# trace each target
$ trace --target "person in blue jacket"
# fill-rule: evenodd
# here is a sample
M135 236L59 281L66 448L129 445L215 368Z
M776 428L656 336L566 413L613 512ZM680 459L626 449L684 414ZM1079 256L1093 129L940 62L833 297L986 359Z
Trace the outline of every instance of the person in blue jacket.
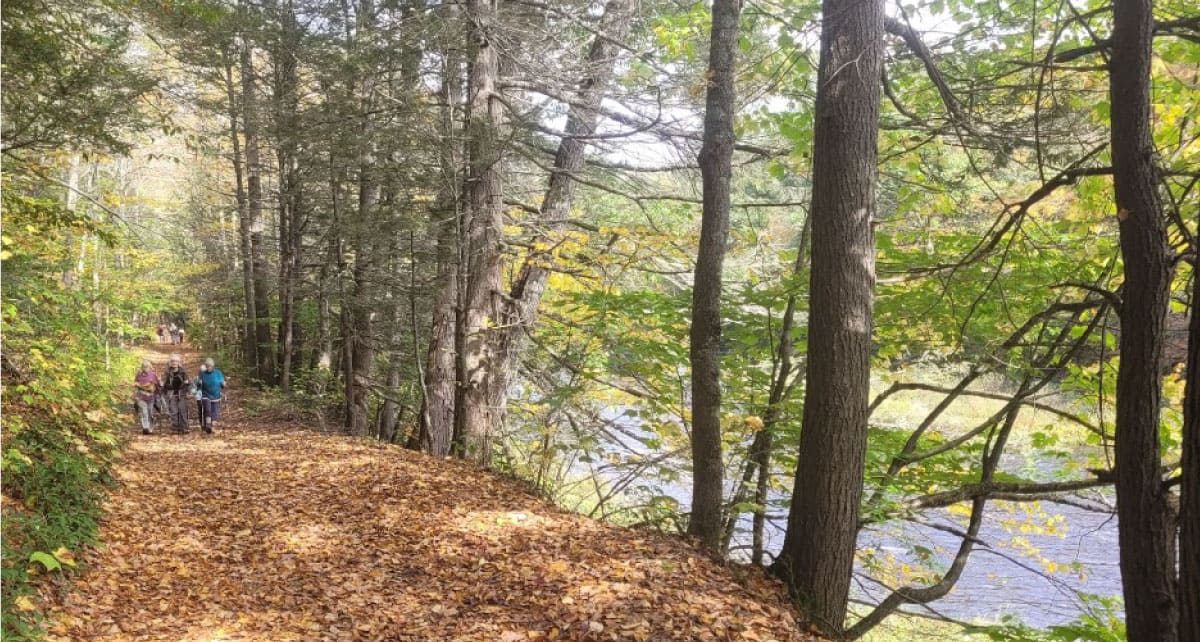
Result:
M221 370L215 366L213 358L207 358L201 368L197 378L201 427L205 433L212 433L215 423L219 416L222 392L226 386L225 378Z

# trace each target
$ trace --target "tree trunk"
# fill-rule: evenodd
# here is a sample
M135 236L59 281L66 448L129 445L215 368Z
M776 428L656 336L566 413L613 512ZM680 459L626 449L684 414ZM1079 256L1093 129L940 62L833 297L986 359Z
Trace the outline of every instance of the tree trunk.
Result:
M350 329L346 336L350 366L348 372L348 410L347 427L353 435L367 435L369 423L370 388L373 374L375 352L374 329L374 307L371 299L372 277L375 271L377 244L369 239L367 232L378 201L379 188L371 174L370 162L364 162L360 167L358 224L363 233L358 235L358 244L353 272L353 287L348 305Z
M434 304L424 380L424 392L418 430L413 446L437 456L449 455L454 434L456 381L455 338L456 312L459 295L459 209L458 168L461 156L455 142L458 129L455 125L454 111L461 98L460 58L451 52L444 67L440 93L443 104L440 123L442 141L440 159L441 181L436 205L431 211L431 226L436 237L437 273L434 286L437 292Z
M836 636L843 629L855 548L867 432L874 275L873 225L880 87L881 62L884 14L881 0L825 0L814 126L809 341L805 403L792 502L784 544L776 565L815 625Z
M297 138L298 86L296 53L300 45L300 35L292 2L287 0L283 10L273 7L278 15L281 26L281 34L274 53L275 75L275 87L274 96L278 145L277 154L280 182L279 215L279 296L280 318L277 332L278 342L278 383L282 391L289 392L294 352L295 326L295 289L299 279L298 268L300 264L302 189L300 182Z
M1152 0L1119 0L1114 4L1113 53L1110 67L1111 139L1116 203L1125 278L1121 311L1120 362L1117 380L1115 461L1120 559L1128 639L1132 642L1170 642L1177 639L1178 613L1175 602L1174 530L1160 473L1159 412L1161 397L1160 362L1171 275L1170 256L1156 188L1150 125L1150 73L1152 20Z
M240 254L243 281L244 311L242 334L243 363L252 376L257 377L257 345L254 332L255 307L254 286L251 255L250 218L244 181L240 138L238 132L238 104L233 76L233 62L227 59L225 66L225 79L230 122L230 135L232 150L232 162L235 178L235 194L238 211Z
M243 39L241 54L241 78L243 93L243 130L245 138L247 177L247 207L249 222L250 265L253 283L254 319L258 378L267 383L273 383L274 375L272 352L270 348L271 338L263 241L261 166L259 153L257 104L252 49L252 45L248 39Z
M492 24L495 19L495 0L468 0L468 42L474 57L470 75L468 103L470 107L467 132L469 144L469 166L464 190L471 213L471 224L467 231L468 268L464 326L465 352L459 379L462 383L462 404L456 408L456 417L463 440L464 454L486 465L490 462L491 437L499 419L491 394L496 384L492 381L497 372L493 341L490 336L500 318L498 300L501 284L501 261L500 244L503 221L503 207L500 171L501 151L497 133L501 120L502 105L495 98L498 73L498 53L490 41Z
M687 534L697 537L706 548L715 552L720 544L723 477L720 418L720 359L722 271L729 217L731 168L735 111L735 58L741 0L713 0L710 55L703 145L698 158L703 180L702 228L693 286L690 344L692 412L691 446L693 471L692 505Z
M376 80L368 72L356 80L357 101L361 114L358 135L358 203L353 236L355 253L352 291L343 305L349 309L349 331L346 336L349 365L347 372L347 427L354 436L368 434L370 391L375 358L373 289L380 243L376 218L380 189L376 168L376 145L372 112ZM360 0L356 17L357 30L355 48L371 46L375 24L375 8L372 0Z
M334 348L332 311L330 302L333 291L342 294L341 279L342 264L341 239L341 201L340 197L341 175L335 164L335 156L331 150L329 161L330 200L332 216L326 253L319 275L318 308L318 346L315 367L328 372L333 371L333 362Z
M442 217L442 221L436 221L438 268L437 282L438 292L434 306L424 385L425 391L419 430L419 447L432 455L443 456L449 454L454 431L456 375L455 342L456 310L458 295L458 274L456 242L457 218L453 202L442 200L448 207L444 209L439 208L432 213L435 218Z
M296 336L295 303L296 287L299 277L297 267L300 262L299 208L302 202L298 177L297 161L294 150L279 153L279 161L283 186L280 202L280 238L279 295L280 317L277 331L278 343L278 384L282 392L290 392L290 387Z
M601 102L606 94L619 52L619 44L629 32L632 0L611 0L607 3L601 33L592 42L585 60L588 74L580 81L578 95L568 109L564 138L560 142L548 186L542 202L541 215L547 235L560 230L569 217L576 184L573 175L583 168L588 137L593 134L598 120ZM503 420L513 363L520 351L523 338L533 324L549 272L549 252L533 252L524 261L506 299L495 303L500 309L501 326L489 334L487 351L492 360L487 377L483 380L487 388L481 395L491 409L491 423L487 432L492 433Z
M1200 277L1194 271L1191 302L1184 412L1184 420L1180 491L1180 553L1177 595L1180 608L1179 642L1200 642Z
M401 383L401 375L399 361L394 358L388 364L385 396L378 412L378 440L388 443L394 442L396 438L396 431L401 407L397 401Z
M70 212L75 212L78 201L81 157L80 153L72 153L70 157L65 197L65 209ZM65 289L72 290L76 287L77 279L74 262L68 262L61 272L61 283ZM64 232L64 239L63 246L67 248L73 248L75 244L75 233L68 227Z
M1160 474L1159 411L1161 396L1160 362L1171 275L1170 256L1156 188L1150 125L1150 75L1152 17L1152 0L1116 0L1113 17L1113 52L1110 65L1111 141L1115 193L1125 279L1119 345L1120 363L1117 377L1115 462L1120 560L1128 639L1132 642L1170 642L1177 639L1178 613L1175 602L1174 531Z

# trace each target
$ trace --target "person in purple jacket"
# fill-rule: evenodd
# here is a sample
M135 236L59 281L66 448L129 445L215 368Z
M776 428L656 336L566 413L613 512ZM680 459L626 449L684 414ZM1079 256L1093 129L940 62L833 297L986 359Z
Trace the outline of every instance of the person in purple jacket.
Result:
M140 369L135 377L134 386L134 400L137 406L143 435L153 433L152 420L152 414L155 402L162 388L161 382L150 361L143 359Z

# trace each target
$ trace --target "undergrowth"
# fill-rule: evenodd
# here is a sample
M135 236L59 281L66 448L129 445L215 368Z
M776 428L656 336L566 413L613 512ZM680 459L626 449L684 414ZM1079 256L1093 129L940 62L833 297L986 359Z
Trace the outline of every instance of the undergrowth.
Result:
M45 596L62 589L77 568L76 556L95 542L103 497L112 484L111 467L120 450L119 437L131 424L128 400L136 356L122 348L122 342L141 333L125 319L136 318L138 310L158 309L153 299L134 300L124 281L100 272L89 288L61 276L75 266L75 240L82 233L98 234L103 231L46 201L28 200L15 203L6 189L4 204L5 226L0 252L4 273L2 316L4 341L0 359L2 378L0 445L0 519L2 523L0 631L4 640L38 639ZM131 258L130 269L140 269Z
M40 632L41 593L61 588L76 567L75 554L94 543L105 490L112 487L111 465L118 452L120 428L128 426L129 419L116 411L111 387L104 391L98 384L71 391L75 396L53 400L29 392L41 387L37 379L5 386L2 468L3 501L2 518L2 625L4 640L36 639ZM113 370L133 371L129 366Z

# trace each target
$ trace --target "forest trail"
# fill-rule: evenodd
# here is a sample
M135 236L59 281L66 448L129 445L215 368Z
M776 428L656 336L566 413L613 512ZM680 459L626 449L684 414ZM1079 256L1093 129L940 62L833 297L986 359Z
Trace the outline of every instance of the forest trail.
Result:
M238 403L244 394L234 379L232 403L210 437L194 429L187 434L134 435L115 471L121 485L110 497L99 535L102 546L86 556L87 568L49 609L49 640L159 640L177 642L296 640L471 640L514 642L520 640L803 640L780 586L753 570L717 564L683 542L666 536L615 527L562 511L522 490L518 484L467 465L361 439L320 433L281 419L250 417ZM160 369L169 350L157 347L153 357ZM190 373L195 374L196 354L186 353Z

